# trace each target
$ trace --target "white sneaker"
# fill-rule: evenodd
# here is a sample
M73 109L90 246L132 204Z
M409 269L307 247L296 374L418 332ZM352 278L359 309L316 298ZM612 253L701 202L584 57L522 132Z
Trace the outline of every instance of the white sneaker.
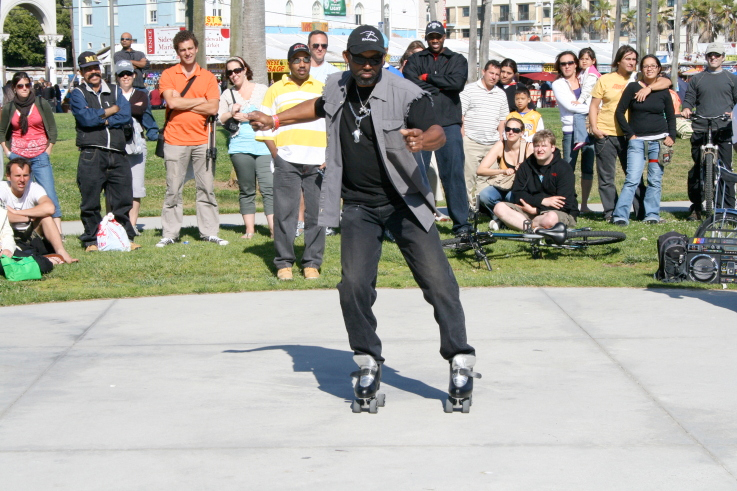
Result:
M204 241L212 242L217 244L221 246L225 246L229 244L229 242L216 236L205 236L201 238Z
M489 229L493 231L498 231L500 228L500 226L497 220L499 219L492 219L489 223Z
M156 245L156 247L162 248L168 245L174 244L175 243L174 239L168 238L162 238Z

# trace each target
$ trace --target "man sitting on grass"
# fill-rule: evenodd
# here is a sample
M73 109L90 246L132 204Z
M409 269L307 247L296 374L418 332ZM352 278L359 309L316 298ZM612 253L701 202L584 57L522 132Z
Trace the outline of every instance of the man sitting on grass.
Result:
M532 141L534 148L533 154L520 165L517 171L512 190L516 203L499 202L494 208L494 214L510 228L530 232L540 228L548 229L561 222L570 228L575 227L578 208L575 190L574 174L570 166L555 150L556 138L551 130L541 130L534 135Z
M59 255L65 263L71 263L79 261L71 257L65 248L58 228L53 220L52 215L55 211L55 205L47 195L42 186L35 182L31 182L31 169L29 160L21 157L12 159L6 164L5 171L6 181L0 182L0 199L7 208L8 220L13 230L16 243L24 250L32 248L36 254L43 255L52 252Z

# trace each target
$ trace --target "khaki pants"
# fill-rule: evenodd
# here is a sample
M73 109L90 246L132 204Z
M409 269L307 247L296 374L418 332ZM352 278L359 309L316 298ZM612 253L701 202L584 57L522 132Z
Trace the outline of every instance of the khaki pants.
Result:
M167 186L162 213L162 234L164 238L177 239L181 228L183 217L183 201L182 192L188 166L191 160L195 177L196 187L196 210L198 227L201 236L217 236L219 231L219 216L218 207L214 191L214 163L206 169L206 156L207 144L188 146L184 146L165 144L164 148Z
M465 156L464 176L469 204L476 209L476 197L481 190L488 186L487 177L477 176L476 172L480 163L494 145L482 145L464 136L463 139L463 144Z

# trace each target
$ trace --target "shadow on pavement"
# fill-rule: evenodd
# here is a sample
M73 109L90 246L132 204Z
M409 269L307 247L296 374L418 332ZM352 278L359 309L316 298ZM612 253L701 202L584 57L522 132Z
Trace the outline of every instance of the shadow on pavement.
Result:
M649 285L648 290L656 293L668 295L671 299L695 298L725 309L735 312L737 312L737 292L733 291L703 290L699 290L684 286L682 287L676 286L666 289L661 288L656 288L652 285Z
M338 350L314 346L292 345L276 345L246 350L226 350L222 353L233 353L237 354L276 350L283 350L292 357L294 372L312 372L317 380L320 390L342 399L350 400L354 398L350 377L350 373L358 369L353 360L353 352ZM430 386L420 381L400 375L398 371L384 364L382 370L382 384L390 385L398 389L418 395L427 399L437 399L443 401L448 398L447 393Z

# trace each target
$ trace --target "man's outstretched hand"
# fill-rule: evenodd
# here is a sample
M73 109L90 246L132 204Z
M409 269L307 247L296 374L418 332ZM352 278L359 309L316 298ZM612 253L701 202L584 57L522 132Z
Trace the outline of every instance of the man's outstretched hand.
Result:
M273 128L274 123L272 117L265 114L259 111L254 111L247 114L247 118L254 131L263 131L268 130Z

